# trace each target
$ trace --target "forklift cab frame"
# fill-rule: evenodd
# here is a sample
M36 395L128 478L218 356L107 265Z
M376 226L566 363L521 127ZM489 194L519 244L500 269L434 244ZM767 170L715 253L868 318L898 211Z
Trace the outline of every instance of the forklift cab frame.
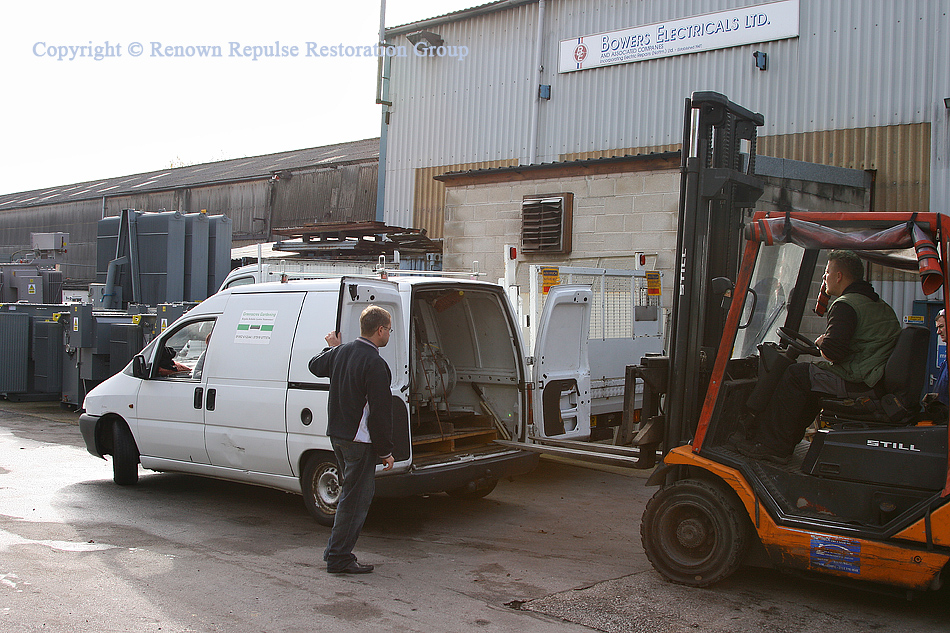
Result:
M946 287L949 217L936 213L831 213L791 212L778 216L757 212L745 223L735 284L722 300L722 310L707 308L702 329L722 328L717 349L703 348L704 364L694 373L700 390L688 395L698 415L668 421L664 462L649 482L663 485L647 506L641 526L644 548L655 568L670 581L701 587L725 578L745 562L916 590L937 589L950 560L950 481L947 422L924 415L907 416L893 424L866 423L838 424L822 431L818 442L801 442L790 465L781 466L741 456L729 442L762 375L763 346L777 347L776 328L799 331L822 249L847 248L887 265L901 261L888 256L895 249L917 249L913 266L919 269L925 295L943 288L943 306L950 308ZM670 383L689 379L675 376L671 366ZM708 297L710 307L720 298ZM680 410L690 413L690 402Z

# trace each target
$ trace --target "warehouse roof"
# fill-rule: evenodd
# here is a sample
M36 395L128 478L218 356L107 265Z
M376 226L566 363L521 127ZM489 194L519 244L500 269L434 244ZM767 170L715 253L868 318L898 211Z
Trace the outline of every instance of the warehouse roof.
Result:
M172 168L139 174L123 176L9 194L0 195L0 211L5 210L154 191L238 181L255 180L272 177L277 172L374 160L379 159L379 137L352 142L250 157Z

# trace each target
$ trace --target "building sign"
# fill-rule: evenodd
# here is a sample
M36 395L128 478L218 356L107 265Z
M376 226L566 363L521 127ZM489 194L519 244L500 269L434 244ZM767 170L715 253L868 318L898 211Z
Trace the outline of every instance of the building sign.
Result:
M559 51L559 72L563 73L612 65L733 47L762 42L791 38L799 35L799 0L785 0L736 9L575 38L561 41Z

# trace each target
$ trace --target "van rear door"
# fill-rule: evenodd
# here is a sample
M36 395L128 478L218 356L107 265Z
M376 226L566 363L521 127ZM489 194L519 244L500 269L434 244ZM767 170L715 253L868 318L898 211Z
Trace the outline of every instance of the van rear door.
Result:
M534 355L533 375L535 394L533 403L536 432L541 438L588 439L590 434L591 381L588 357L588 341L592 296L590 287L582 285L552 286L547 295L539 323Z
M388 345L379 350L381 356L389 365L392 376L391 390L393 397L393 433L395 465L392 472L406 471L411 463L411 447L409 431L408 391L409 377L409 326L398 284L385 280L345 277L341 279L337 325L343 342L354 340L359 337L359 316L368 305L377 305L387 310L392 315L392 329Z

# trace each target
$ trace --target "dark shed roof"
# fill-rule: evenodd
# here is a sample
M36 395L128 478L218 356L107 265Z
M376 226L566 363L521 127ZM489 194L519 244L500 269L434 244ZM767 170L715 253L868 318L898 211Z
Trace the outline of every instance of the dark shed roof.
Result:
M379 137L363 140L326 146L167 169L140 174L123 176L10 194L0 195L0 211L18 208L46 205L151 191L172 189L236 181L256 180L270 177L279 171L379 160Z

